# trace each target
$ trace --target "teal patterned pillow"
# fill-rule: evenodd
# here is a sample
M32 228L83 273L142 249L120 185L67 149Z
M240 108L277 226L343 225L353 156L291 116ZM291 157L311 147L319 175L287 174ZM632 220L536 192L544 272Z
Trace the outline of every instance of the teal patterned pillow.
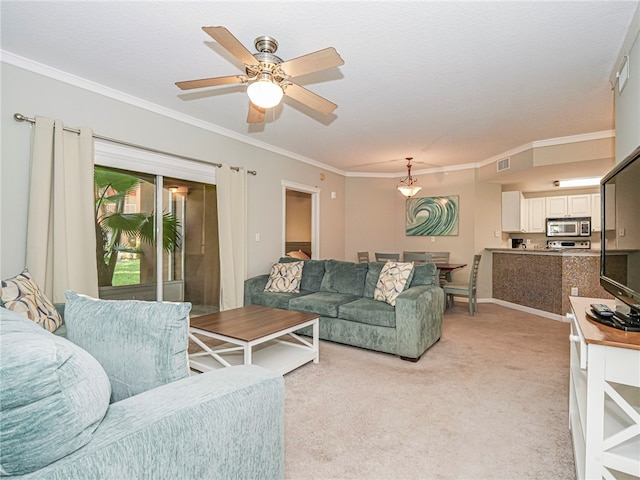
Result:
M62 320L54 305L40 290L38 286L26 268L22 273L12 278L6 280L2 280L0 288L0 296L4 307L22 315L38 324L47 330L53 332L63 324Z
M374 300L383 301L395 307L397 297L405 288L409 283L414 266L413 262L402 263L389 261L385 264L380 273L376 287L374 291Z
M297 293L300 291L300 287L304 262L302 261L295 262L277 263L272 266L269 278L264 290L266 292Z

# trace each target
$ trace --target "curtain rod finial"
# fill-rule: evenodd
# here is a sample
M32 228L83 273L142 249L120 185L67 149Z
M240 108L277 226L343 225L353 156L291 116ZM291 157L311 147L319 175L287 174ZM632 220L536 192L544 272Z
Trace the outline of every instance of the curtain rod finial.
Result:
M14 116L14 120L20 122L24 122L35 123L35 119L31 118L20 113L14 113L13 118Z

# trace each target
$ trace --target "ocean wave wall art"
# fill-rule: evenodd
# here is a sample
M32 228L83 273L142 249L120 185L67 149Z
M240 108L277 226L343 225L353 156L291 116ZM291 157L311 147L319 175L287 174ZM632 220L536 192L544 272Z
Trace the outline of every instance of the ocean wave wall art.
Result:
M453 236L458 235L459 211L459 196L453 196L410 198L406 200L406 236Z

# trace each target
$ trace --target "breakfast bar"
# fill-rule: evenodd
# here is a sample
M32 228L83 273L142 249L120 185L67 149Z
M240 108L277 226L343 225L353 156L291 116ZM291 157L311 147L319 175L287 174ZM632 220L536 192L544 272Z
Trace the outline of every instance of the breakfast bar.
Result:
M492 274L493 298L563 316L570 311L569 296L612 298L599 284L600 259L600 251L588 249L570 250L492 248L486 249L493 254L493 269ZM626 254L621 251L620 262L626 264Z

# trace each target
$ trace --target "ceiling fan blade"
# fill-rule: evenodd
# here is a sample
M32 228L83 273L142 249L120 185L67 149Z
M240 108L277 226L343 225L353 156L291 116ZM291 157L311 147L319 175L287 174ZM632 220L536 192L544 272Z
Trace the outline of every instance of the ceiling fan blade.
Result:
M228 51L244 64L247 65L258 65L259 63L250 51L234 36L224 27L218 26L204 27L203 25L202 29Z
M263 123L266 109L257 106L250 102L248 114L247 119L247 123Z
M343 65L344 61L333 47L324 49L286 61L280 64L281 69L290 77L295 77L318 71Z
M247 79L244 77L239 75L230 76L209 78L186 81L177 82L175 83L180 89L185 90L223 85L238 83L244 83Z
M326 115L331 113L339 106L310 91L305 88L293 83L289 83L285 88L284 91L286 95L301 103L302 103L315 110Z

